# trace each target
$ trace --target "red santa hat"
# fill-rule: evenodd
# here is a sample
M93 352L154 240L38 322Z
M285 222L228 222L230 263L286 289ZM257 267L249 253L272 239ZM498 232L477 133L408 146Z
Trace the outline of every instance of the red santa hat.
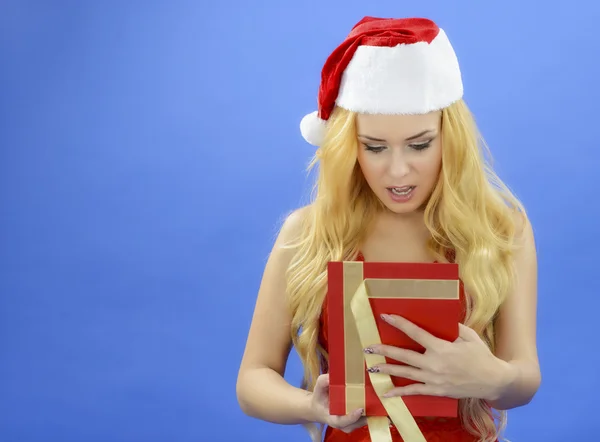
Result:
M327 59L322 71L318 99L318 110L305 116L300 123L301 134L307 142L316 146L320 145L325 134L327 122L335 106L359 113L374 114L423 114L442 109L463 97L463 87L461 74L456 55L444 31L431 20L420 18L393 19L365 17L355 25L348 36Z

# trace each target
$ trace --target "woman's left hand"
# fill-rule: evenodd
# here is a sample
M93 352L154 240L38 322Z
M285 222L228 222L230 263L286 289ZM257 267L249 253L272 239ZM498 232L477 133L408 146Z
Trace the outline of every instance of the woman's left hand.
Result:
M419 382L407 386L395 388L386 393L384 397L412 395L427 395L457 398L480 398L493 401L500 395L510 376L510 364L494 356L485 343L474 330L460 323L458 340L451 342L436 337L402 317L391 315L383 315L384 320L404 333L426 349L423 353L381 344L370 347L365 352L378 354L408 365L388 364L380 364L368 370L372 372L389 374Z

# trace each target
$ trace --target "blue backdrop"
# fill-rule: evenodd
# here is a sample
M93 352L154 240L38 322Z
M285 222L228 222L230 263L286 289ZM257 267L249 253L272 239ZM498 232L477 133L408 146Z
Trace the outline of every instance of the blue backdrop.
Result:
M305 202L311 183L304 170L313 150L299 135L299 118L315 108L320 69L327 55L362 16L431 16L447 30L462 63L467 99L494 154L499 173L527 206L536 231L539 257L539 347L544 383L531 405L510 412L508 436L514 441L595 441L599 354L596 336L598 300L596 242L600 236L597 122L600 43L596 31L600 7L593 1L548 2L508 0L502 2L392 1L197 1L35 1L3 0L0 5L0 440L4 442L152 442L308 440L304 429L259 422L240 413L235 394L235 381L265 260L284 214ZM285 377L297 386L302 371L294 353Z

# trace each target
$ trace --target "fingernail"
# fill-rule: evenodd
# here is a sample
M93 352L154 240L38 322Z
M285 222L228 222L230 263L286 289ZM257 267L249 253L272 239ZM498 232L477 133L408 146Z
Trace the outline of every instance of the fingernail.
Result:
M374 352L374 349L370 347L368 347L364 349L364 353L371 354L375 353Z
M380 368L378 367L371 367L366 370L372 373L378 373L380 372Z
M356 413L357 414L361 415L363 413L364 409L362 408L361 408L357 410Z
M386 314L381 314L381 318L384 320L389 322L390 318L391 319L390 315Z

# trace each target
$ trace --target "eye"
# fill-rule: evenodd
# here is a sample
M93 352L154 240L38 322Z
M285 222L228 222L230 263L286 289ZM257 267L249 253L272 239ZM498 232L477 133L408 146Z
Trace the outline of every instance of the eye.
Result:
M412 148L412 149L420 151L429 148L433 140L428 140L429 141L422 143L418 143L408 145Z
M366 150L371 151L375 153L378 153L382 151L387 147L383 146L376 146L364 144Z

